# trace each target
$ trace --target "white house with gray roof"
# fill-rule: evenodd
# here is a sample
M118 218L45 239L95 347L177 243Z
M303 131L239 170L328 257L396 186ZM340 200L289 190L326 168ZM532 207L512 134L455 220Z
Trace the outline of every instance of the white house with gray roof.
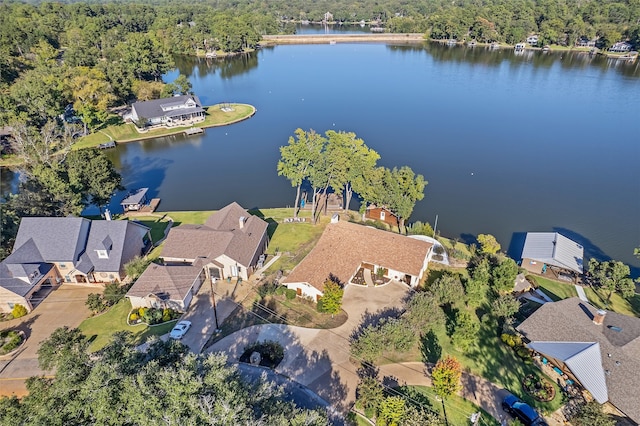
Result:
M554 267L579 274L583 274L583 262L584 250L583 246L556 232L528 232L526 236L521 258L522 258L521 266L528 271L539 274L545 271L546 267Z
M139 127L142 125L147 126L174 126L187 125L205 120L205 112L199 99L196 95L183 95L173 97L140 102L137 102L132 105L131 120Z
M10 311L17 302L32 310L31 298L42 286L55 286L63 282L70 283L102 284L112 282L120 282L125 278L124 265L136 256L141 255L146 245L150 240L149 228L141 224L130 221L118 221L92 220L76 217L24 217L21 221L12 253L4 261L0 262L0 311Z
M545 304L516 328L526 339L529 348L543 355L564 373L581 384L600 403L610 403L636 423L640 422L640 399L637 390L640 379L640 318L599 310L588 303L576 297Z

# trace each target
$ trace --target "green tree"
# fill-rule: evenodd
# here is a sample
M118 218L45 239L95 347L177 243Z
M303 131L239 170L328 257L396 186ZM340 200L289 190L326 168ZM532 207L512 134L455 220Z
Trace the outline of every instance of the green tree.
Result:
M117 190L123 189L121 184L122 178L115 168L112 162L101 152L95 149L85 149L71 152L67 157L63 166L65 167L69 183L74 190L82 195L82 201L84 206L92 204L98 206L102 212L102 208L108 204L111 198Z
M400 231L404 230L405 221L410 217L416 202L424 198L424 190L427 183L422 175L416 175L411 168L407 166L390 170L386 169L383 180L384 189L378 204L388 206L391 211L399 217L399 227Z
M505 257L491 270L491 286L496 292L501 293L511 292L513 290L518 272L518 266L512 258Z
M415 292L408 302L405 313L402 318L410 326L406 327L413 330L420 330L425 333L427 329L444 323L444 315L442 310L439 306L438 299L435 295L430 292Z
M467 352L470 348L477 340L477 336L480 326L470 313L465 310L459 310L456 315L453 326L454 326L454 330L451 336L451 340L454 346L463 352Z
M133 281L137 280L137 279L146 269L151 263L151 259L144 257L136 256L131 260L124 265L125 272L128 277Z
M189 80L187 76L180 74L173 83L176 88L176 92L179 94L185 95L193 93L192 92L192 85Z
M20 222L20 218L15 208L13 200L15 200L16 196L7 195L7 198L4 202L0 203L0 260L2 260L10 254L14 244Z
M280 147L281 158L277 166L278 174L287 178L296 189L296 195L294 207L294 217L297 217L299 206L301 191L301 186L305 179L308 178L312 166L319 161L322 152L326 141L323 137L311 129L308 133L298 127L295 132L295 137L289 137L288 145ZM314 207L315 205L315 195L314 197Z
M398 426L402 424L402 420L405 414L406 408L406 402L401 396L391 396L385 398L380 404L376 425L387 426Z
M520 307L520 302L511 295L505 294L501 295L493 301L491 306L492 308L491 312L493 316L500 319L504 319L509 318L519 311Z
M462 373L461 365L455 357L451 356L447 356L437 362L431 374L434 389L437 395L441 397L444 400L455 394L461 390L462 386L460 381Z
M481 247L481 252L487 254L494 254L500 251L501 247L494 236L490 234L479 234L477 239Z
M378 410L379 405L384 399L383 387L376 377L364 377L360 382L356 390L356 398L358 406L362 408L368 417L373 417Z
M341 310L342 303L342 299L344 292L344 290L340 284L329 279L325 281L323 295L321 299L321 306L323 312L329 313L333 316Z
M433 282L429 288L429 290L435 297L439 305L448 305L452 306L456 304L456 302L465 303L465 293L459 275L448 272L446 272Z
M635 292L635 287L633 281L629 276L630 272L629 266L619 261L606 261L600 262L592 257L589 262L589 273L600 286L608 292L607 299L609 303L613 293L617 292L621 293L623 297L627 298L633 296Z
M76 67L70 74L68 80L69 88L72 94L74 110L80 115L85 126L85 133L87 133L87 127L93 129L98 125L102 124L107 118L109 114L108 108L116 99L108 82L103 72L96 68L80 67Z
M571 418L571 422L577 426L614 426L617 422L607 414L603 412L601 405L595 401L588 402L579 409L576 415Z

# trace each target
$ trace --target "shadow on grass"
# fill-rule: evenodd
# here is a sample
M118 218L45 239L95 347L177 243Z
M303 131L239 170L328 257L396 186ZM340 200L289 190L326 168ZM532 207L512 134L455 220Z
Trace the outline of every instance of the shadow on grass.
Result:
M442 348L439 342L437 336L432 329L421 338L421 350L423 361L427 363L435 363L441 358L442 354Z

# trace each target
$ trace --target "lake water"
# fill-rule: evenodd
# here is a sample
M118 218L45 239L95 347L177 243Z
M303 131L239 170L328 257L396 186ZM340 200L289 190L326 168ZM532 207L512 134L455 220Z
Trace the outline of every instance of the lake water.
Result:
M240 102L256 105L258 114L246 121L227 127L207 129L205 135L188 137L177 136L121 145L108 153L122 173L127 188L149 187L152 197L161 197L160 211L217 209L234 200L247 208L287 206L293 204L296 190L276 172L279 150L298 127L323 132L330 129L354 132L381 155L380 164L389 167L407 165L428 179L424 200L417 203L410 220L434 222L437 214L440 234L470 242L477 233L493 233L505 249L514 249L521 234L528 231L559 231L585 245L587 256L619 259L633 265L637 275L640 265L631 253L640 243L640 180L638 175L640 154L637 126L640 121L640 65L629 64L583 54L528 52L518 56L511 50L490 51L484 48L449 47L438 45L337 44L333 45L294 45L265 48L253 54L218 61L178 58L179 71L188 76L203 103ZM166 76L169 81L178 71Z

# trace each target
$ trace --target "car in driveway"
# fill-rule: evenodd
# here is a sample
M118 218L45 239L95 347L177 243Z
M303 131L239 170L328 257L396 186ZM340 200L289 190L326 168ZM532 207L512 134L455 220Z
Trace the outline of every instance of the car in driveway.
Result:
M524 402L514 395L509 395L502 401L502 408L507 412L522 422L526 426L548 426L544 419L529 405Z
M191 326L191 322L186 320L182 320L177 323L176 324L171 331L169 335L170 338L175 339L181 339L187 332Z

